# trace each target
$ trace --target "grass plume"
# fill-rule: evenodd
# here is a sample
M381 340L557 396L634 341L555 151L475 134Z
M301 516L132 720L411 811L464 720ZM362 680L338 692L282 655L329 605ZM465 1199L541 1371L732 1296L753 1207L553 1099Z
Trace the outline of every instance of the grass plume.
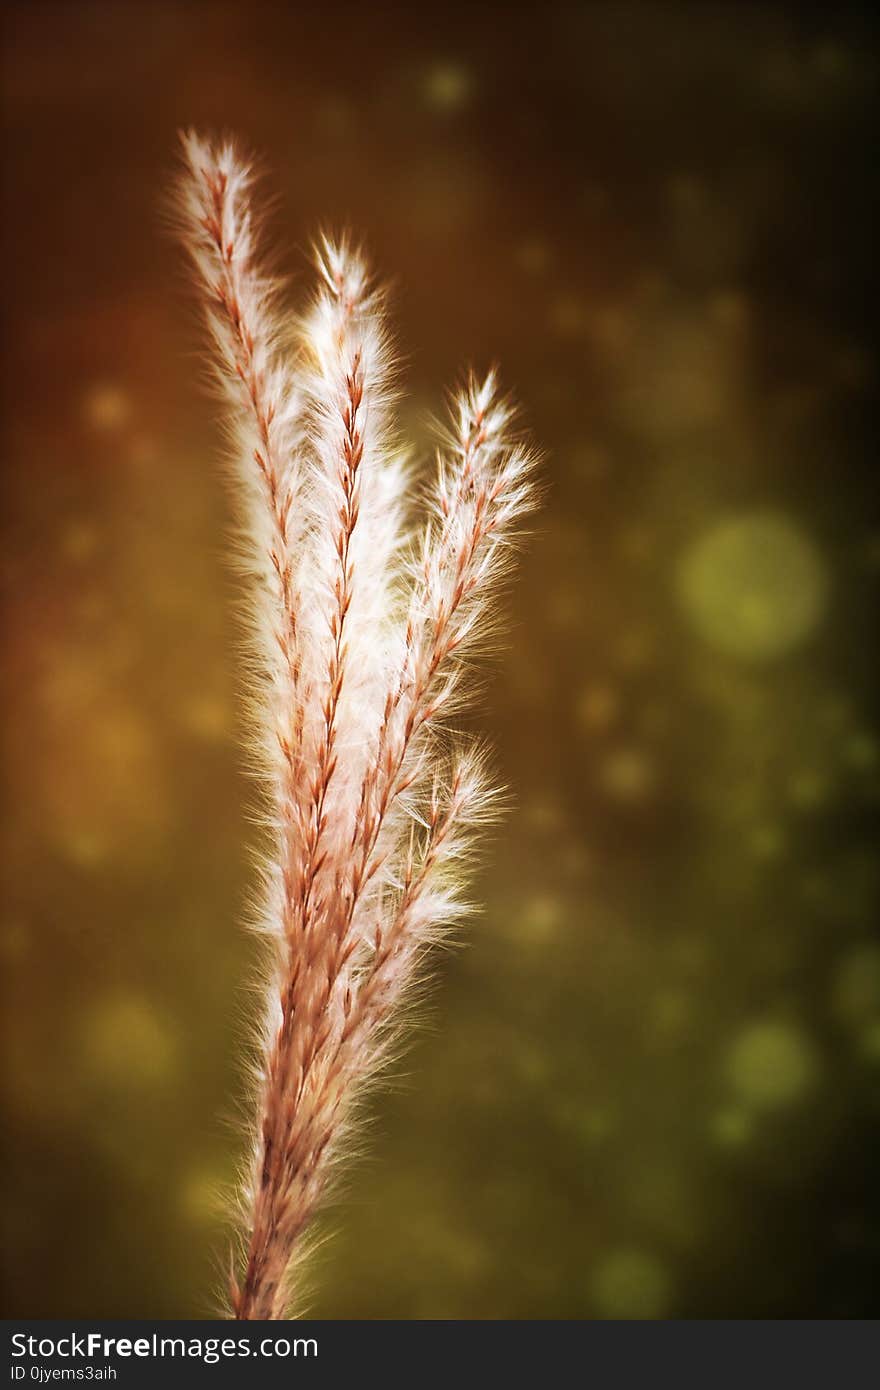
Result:
M210 338L212 372L221 396L241 503L244 562L249 573L255 738L267 796L269 852L258 920L269 954L256 1083L252 1151L241 1194L241 1256L230 1277L230 1312L239 1319L283 1318L291 1306L308 1228L344 1152L358 1102L399 1038L401 1007L418 982L424 956L461 916L468 855L494 804L481 751L447 729L462 696L466 656L486 635L520 524L534 503L534 456L512 432L512 412L491 375L456 392L432 481L415 497L393 423L393 367L382 295L350 242L323 238L316 249L318 280L311 307L288 332L277 285L261 266L254 209L252 167L231 142L214 143L190 131L182 137L184 161L176 201L178 227L190 256Z

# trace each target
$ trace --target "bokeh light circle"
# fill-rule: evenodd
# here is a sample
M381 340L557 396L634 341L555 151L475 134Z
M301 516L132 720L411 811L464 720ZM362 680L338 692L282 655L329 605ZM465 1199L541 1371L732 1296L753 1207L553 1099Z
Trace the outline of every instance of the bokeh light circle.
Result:
M858 1027L880 1019L880 945L864 944L853 948L841 959L835 972L832 985L832 1003L835 1016L847 1026Z
M730 1082L742 1101L754 1109L773 1109L790 1105L804 1098L817 1082L819 1067L815 1048L804 1032L795 1025L780 1021L763 1021L747 1025L734 1040L728 1056L727 1071Z
M599 1316L614 1319L658 1319L667 1316L672 1298L672 1281L666 1266L651 1252L634 1249L619 1249L610 1252L602 1259L595 1270L592 1282L592 1297Z
M83 1055L88 1072L95 1079L109 1086L128 1089L165 1082L175 1066L177 1049L174 1035L146 998L119 992L97 1002L85 1016L83 1028Z
M827 568L812 541L796 523L782 514L767 512L742 515L721 521L696 540L684 554L678 573L678 596L692 628L710 647L744 661L759 663L779 658L796 649L814 632L826 611L828 591Z

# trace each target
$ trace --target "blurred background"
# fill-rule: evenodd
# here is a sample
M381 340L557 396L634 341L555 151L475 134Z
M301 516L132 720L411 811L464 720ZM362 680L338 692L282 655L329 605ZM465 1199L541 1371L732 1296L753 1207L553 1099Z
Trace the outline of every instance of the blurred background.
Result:
M311 1311L324 1318L857 1317L880 1313L880 1205L875 1174L880 1093L880 945L875 935L880 754L874 661L880 530L869 415L878 377L867 306L877 245L872 213L878 34L856 8L663 4L400 7L301 4L31 4L7 6L4 45L4 776L3 850L5 1311L8 1316L196 1316L211 1313L225 1244L215 1197L242 1149L234 1121L252 945L239 927L257 845L238 748L236 587L224 561L229 518L214 405L200 392L200 347L180 257L160 216L182 124L233 131L265 157L279 260L299 304L312 283L305 253L318 225L352 224L393 286L409 434L428 459L431 420L465 364L499 362L546 457L547 501L510 602L511 632L479 719L516 801L477 883L485 911L439 968L432 1016L376 1112L369 1152L326 1221Z

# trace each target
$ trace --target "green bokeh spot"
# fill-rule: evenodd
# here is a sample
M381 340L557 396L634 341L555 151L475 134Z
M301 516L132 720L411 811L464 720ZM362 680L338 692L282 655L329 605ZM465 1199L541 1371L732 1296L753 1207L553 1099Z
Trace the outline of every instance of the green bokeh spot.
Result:
M719 523L693 544L683 557L678 576L679 597L693 629L708 645L731 656L757 663L781 657L798 647L815 630L827 606L827 576L823 561L802 529L783 515L769 513L738 517Z

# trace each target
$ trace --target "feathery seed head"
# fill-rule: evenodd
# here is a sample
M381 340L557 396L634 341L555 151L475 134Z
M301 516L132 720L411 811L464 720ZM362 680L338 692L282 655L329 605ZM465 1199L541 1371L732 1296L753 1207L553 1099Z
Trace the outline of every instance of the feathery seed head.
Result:
M432 483L423 491L424 521L410 527L409 465L393 426L394 369L382 293L373 286L363 253L325 235L314 248L319 284L291 342L276 283L261 267L252 198L254 171L231 141L215 143L189 131L182 136L184 168L178 187L177 220L195 272L210 338L215 381L225 405L243 521L242 549L251 582L249 660L255 688L252 702L268 807L263 820L271 843L261 870L263 898L254 923L267 944L251 1160L241 1191L242 1262L229 1280L230 1307L237 1318L285 1317L292 1274L307 1248L309 1224L350 1141L357 1108L399 1040L402 1004L418 990L424 956L466 911L462 885L477 833L499 811L482 750L449 737L444 725L463 693L462 654L491 631L497 588L507 571L518 524L534 504L535 456L512 436L513 408L499 392L495 373L469 379L453 397Z

